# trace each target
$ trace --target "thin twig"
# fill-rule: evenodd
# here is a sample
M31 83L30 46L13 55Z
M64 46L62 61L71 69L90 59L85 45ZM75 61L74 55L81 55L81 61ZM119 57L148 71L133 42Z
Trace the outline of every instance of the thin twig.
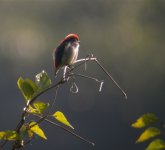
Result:
M125 92L114 79L110 74L101 64L97 59L94 60L106 74L115 84L121 91L124 95L125 99L127 99L127 94Z
M87 78L93 80L97 82L103 82L101 81L100 81L96 78L94 78L90 76L83 75L81 74L73 73L69 75L74 76L72 75L77 76L79 76L85 78Z
M88 56L84 59L80 59L75 62L76 63L81 62L83 63L80 63L80 64L76 66L76 68L90 60L95 61L104 72L115 84L120 90L124 95L125 99L127 99L127 94L126 93L119 85L115 80L110 74L103 66L97 59L95 56L94 58L92 54ZM71 69L70 71L67 72L69 73L75 68ZM101 85L102 87L102 84Z
M91 60L94 60L98 58L92 56L94 55L92 53L90 56L89 54L86 58L80 59L75 61L74 63L83 62Z
M58 88L59 90L60 85L58 85L55 90L55 94L54 99L51 105L51 106L48 111L48 113L49 115L51 110L52 110L57 98Z
M70 92L74 93L74 94L78 93L79 90L78 87L75 82L70 83L72 84L71 89L70 87ZM74 88L75 86L75 91L73 90Z
M93 146L96 144L86 139L75 133L64 127L63 126L56 123L46 118L45 117L45 121L60 128L66 131L76 137L83 141L88 143L92 145ZM42 116L35 114L32 115L39 117L40 118L42 118Z
M59 86L59 84L56 88L55 92L55 96L51 106L46 114L39 119L41 120L39 120L33 124L28 128L30 128L34 127L34 126L39 124L43 121L50 115L50 111L51 111L55 103L56 99Z
M93 80L100 83L99 92L101 92L104 81L103 80L101 81L96 78L93 78L93 77L80 74L74 73L70 73L72 74L68 74L72 76L77 76L89 79Z
M68 74L72 72L72 71L78 68L82 65L86 63L88 61L92 60L92 61L96 59L95 57L91 56L87 56L86 58L82 59L80 59L76 61L75 62L74 64L81 62L81 63L75 66L65 73Z
M119 85L110 74L102 65L97 59L95 56L94 58L92 54L90 55L86 58L84 59L80 59L75 62L76 63L81 62L83 62L76 66L76 67L85 63L90 60L95 61L99 66L105 73L115 84L121 91L124 95L125 99L127 99L127 94L126 93ZM67 73L69 73L73 70L71 70Z

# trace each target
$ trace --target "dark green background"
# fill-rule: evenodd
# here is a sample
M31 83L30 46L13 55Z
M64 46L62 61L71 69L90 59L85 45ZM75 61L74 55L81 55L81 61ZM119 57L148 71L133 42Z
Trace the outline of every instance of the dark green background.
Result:
M79 93L76 95L69 92L70 85L66 85L59 90L56 105L54 109L63 111L71 123L75 128L77 133L95 142L96 146L92 147L61 130L46 123L41 124L49 140L45 141L39 138L35 138L25 149L30 150L42 149L57 150L89 150L93 149L98 150L135 150L144 149L148 143L134 145L135 141L141 132L130 127L131 123L135 121L138 116L151 111L163 120L164 116L165 94L164 90L165 86L165 71L164 67L165 61L165 0L63 0L0 0L0 105L0 130L14 129L20 118L21 112L25 103L21 94L17 87L16 83L19 76L34 78L35 75L44 69L50 76L55 83L53 75L52 51L65 36L69 33L76 33L80 36L81 44L79 58L85 57L88 54L93 53L120 84L122 88L126 90L128 95L128 101L124 100L123 95L98 67L93 63L88 64L87 72L82 72L105 81L102 92L98 93L98 84L87 79L77 78L76 82L79 88ZM50 92L40 99L52 100L54 93Z

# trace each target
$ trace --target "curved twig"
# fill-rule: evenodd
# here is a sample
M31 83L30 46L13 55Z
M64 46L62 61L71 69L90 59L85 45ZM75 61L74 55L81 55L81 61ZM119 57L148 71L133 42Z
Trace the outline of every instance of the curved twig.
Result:
M60 128L66 131L76 137L83 141L88 143L92 145L93 146L96 144L90 141L85 138L84 138L81 136L73 132L59 124L56 123L46 118L45 117L45 121ZM33 114L33 115L38 117L42 119L42 116L35 114Z

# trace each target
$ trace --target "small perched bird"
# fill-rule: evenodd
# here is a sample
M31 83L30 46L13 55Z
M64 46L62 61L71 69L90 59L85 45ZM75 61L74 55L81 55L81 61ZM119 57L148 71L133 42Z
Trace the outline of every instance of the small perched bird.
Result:
M71 34L67 35L64 39L53 52L53 60L55 71L55 76L56 76L60 68L65 67L63 66L68 66L73 65L76 60L77 60L80 43L78 35L74 34Z

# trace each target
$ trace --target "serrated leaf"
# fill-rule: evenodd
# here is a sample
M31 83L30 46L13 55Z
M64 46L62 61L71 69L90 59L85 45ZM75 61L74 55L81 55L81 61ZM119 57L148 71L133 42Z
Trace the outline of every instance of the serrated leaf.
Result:
M73 127L68 121L62 112L58 111L56 112L52 115L55 119L69 127L73 129L75 129Z
M165 141L164 141L160 139L156 139L152 141L146 149L147 150L164 150L165 148Z
M25 79L25 80L21 77L20 77L17 82L17 84L21 92L25 98L27 100L31 99L37 91L38 89L37 85L31 80L29 79Z
M44 133L42 129L40 128L38 124L35 123L37 122L31 122L30 125L30 131L31 131L39 136L44 139L48 139L47 138ZM32 127L31 128L31 126L32 126Z
M150 127L146 129L140 136L137 140L136 143L144 142L145 141L156 136L160 135L161 133L161 132L158 128L152 127Z
M41 73L37 74L35 78L35 82L40 90L41 91L42 91L48 88L49 86L50 88L51 82L51 81L47 73L43 70Z
M142 128L150 125L154 123L158 122L159 119L156 117L157 116L151 113L146 113L148 114L145 114L140 117L135 121L137 122L134 122L131 126L135 128Z
M18 135L16 131L10 130L6 130L8 131L1 131L0 134L0 140L9 140L10 141L17 140L19 136Z
M36 109L39 114L42 114L46 109L49 105L49 103L45 103L40 101L37 101L33 103L34 108Z

